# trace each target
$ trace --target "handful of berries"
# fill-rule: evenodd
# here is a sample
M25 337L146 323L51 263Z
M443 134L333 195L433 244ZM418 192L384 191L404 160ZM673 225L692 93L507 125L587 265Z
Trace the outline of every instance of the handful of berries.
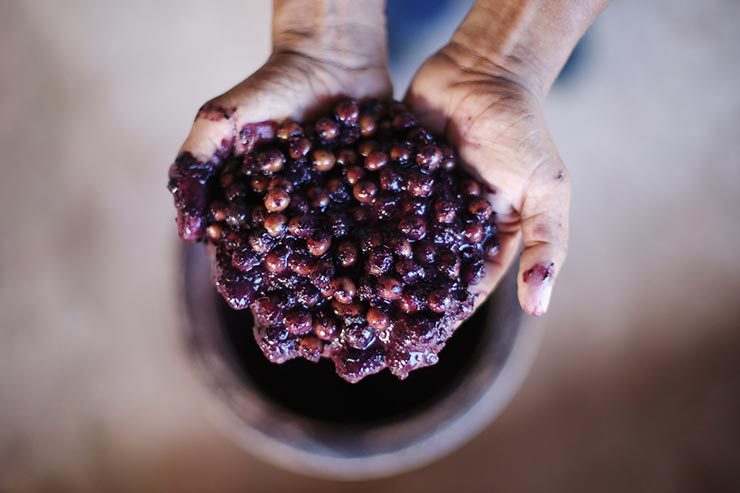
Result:
M352 383L387 367L397 378L406 378L410 371L436 363L440 351L458 323L472 314L474 297L469 289L483 278L485 261L495 258L499 249L492 206L484 196L486 189L458 165L454 150L427 132L401 103L345 100L336 105L331 115L305 126L292 121L259 123L260 140L248 154L230 153L217 163L200 163L187 153L179 157L171 175L170 188L181 211L194 210L189 217L205 231L204 240L215 252L213 278L218 290L234 309L251 308L255 319L254 335L266 358L279 364L299 356L315 362L322 357L331 358L340 377ZM188 181L195 179L206 187L207 198L189 196ZM203 217L198 216L196 203L202 203Z

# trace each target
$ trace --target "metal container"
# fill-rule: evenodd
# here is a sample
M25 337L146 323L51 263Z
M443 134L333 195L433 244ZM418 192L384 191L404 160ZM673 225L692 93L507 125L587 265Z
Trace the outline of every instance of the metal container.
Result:
M414 372L402 382L385 370L356 384L346 383L334 373L333 365L328 359L316 364L301 360L275 365L265 359L253 339L250 313L231 310L216 292L210 280L210 262L202 246L186 246L183 257L184 275L185 334L189 355L212 392L214 405L221 410L219 422L226 433L250 453L276 465L299 473L336 479L357 480L389 476L417 468L439 458L461 446L488 425L509 401L519 386L535 352L538 340L537 332L522 323L522 315L517 302L514 274L508 275L487 302L459 328L440 355L437 365Z

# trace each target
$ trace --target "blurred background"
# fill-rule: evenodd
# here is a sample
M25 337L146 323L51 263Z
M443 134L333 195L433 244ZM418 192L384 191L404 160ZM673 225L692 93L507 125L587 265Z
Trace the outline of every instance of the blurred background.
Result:
M182 354L178 307L178 249L172 200L165 187L167 168L201 104L255 70L269 54L270 2L246 0L129 2L12 0L0 2L0 144L2 151L0 190L0 492L133 491L346 491L350 486L287 473L247 455L215 429L201 410L208 396ZM403 476L352 485L359 492L538 492L625 491L680 492L740 491L740 91L740 2L730 0L613 2L593 26L575 59L548 99L547 115L563 158L572 172L574 189L570 254L548 317L528 322L544 332L540 352L522 388L505 412L474 440L444 460ZM408 33L395 17L405 9L400 0L391 0L392 67L399 97L420 61L447 39L471 2L444 2Z

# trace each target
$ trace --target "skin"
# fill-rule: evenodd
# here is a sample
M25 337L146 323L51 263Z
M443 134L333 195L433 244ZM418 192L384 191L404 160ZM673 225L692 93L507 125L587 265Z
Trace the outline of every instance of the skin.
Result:
M567 254L570 177L548 132L542 109L544 98L574 47L607 1L603 0L478 0L448 44L422 64L404 99L424 125L456 146L464 164L490 188L489 198L497 214L501 250L496 260L487 266L485 279L477 286L479 304L491 292L514 261L522 245L517 293L523 310L532 315L543 315L548 309L553 286ZM311 117L313 112L341 98L390 97L392 91L387 69L384 0L274 0L273 53L263 67L228 92L208 102L200 111L180 153L190 153L197 161L207 162L225 147L247 152L255 139L240 139L240 132L254 123L291 118L299 121Z

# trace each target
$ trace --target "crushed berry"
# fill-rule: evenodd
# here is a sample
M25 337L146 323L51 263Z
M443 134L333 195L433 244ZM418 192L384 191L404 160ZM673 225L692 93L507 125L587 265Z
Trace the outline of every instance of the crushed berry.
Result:
M401 103L344 100L324 117L304 125L293 121L261 123L266 130L253 137L254 145L237 155L234 150L203 164L188 154L181 155L171 169L169 185L180 213L178 227L184 239L206 241L217 252L212 276L218 291L234 309L251 308L255 318L254 336L267 359L278 364L297 357L317 362L321 357L331 358L340 376L351 383L387 368L401 380L413 370L434 364L457 323L472 314L474 297L468 289L481 280L485 272L485 261L494 259L500 249L493 209L480 184L458 164L455 150L423 128Z

